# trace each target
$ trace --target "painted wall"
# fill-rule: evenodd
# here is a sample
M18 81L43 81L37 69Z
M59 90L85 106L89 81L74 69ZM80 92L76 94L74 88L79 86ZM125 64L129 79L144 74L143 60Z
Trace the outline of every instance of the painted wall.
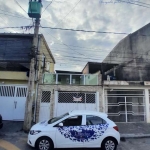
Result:
M36 111L36 122L38 122L40 108L40 104L42 93L42 91L51 91L51 95L50 110L50 116L53 117L55 109L54 110L55 106L55 102L56 104L55 97L55 91L72 91L76 92L74 91L80 92L78 91L83 92L99 92L99 111L103 112L104 111L102 97L102 91L103 93L102 87L98 86L80 86L64 85L39 85L38 92L37 108Z
M149 35L150 33L150 24L147 25L135 32L129 35L119 42L110 53L104 60L103 63L117 64L115 63L120 64L124 63L124 66L118 67L120 68L116 70L116 74L117 80L137 81L150 81L150 58L149 60L150 54L149 44L150 42L150 36L142 36L145 35ZM124 62L128 62L129 63L126 63Z
M22 72L12 71L0 71L0 79L6 79L11 80L9 79L14 80L28 80L28 77L26 76L26 72Z

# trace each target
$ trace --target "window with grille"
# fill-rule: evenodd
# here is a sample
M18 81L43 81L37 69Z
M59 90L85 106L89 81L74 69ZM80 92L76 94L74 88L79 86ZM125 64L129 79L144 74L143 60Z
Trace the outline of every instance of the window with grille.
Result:
M27 95L27 88L19 87L17 89L16 97L26 97Z
M89 93L75 92L59 92L58 99L58 103L94 103L96 102L95 93Z
M15 95L15 86L0 86L0 96L7 97L14 97Z
M42 94L41 103L50 103L51 95L51 91L42 91Z

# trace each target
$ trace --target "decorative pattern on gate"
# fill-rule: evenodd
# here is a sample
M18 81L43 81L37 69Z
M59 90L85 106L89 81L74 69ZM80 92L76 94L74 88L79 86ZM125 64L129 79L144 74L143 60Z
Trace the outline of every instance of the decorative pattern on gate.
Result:
M42 91L42 94L41 103L50 103L51 95L51 91Z
M58 103L96 103L96 94L94 93L90 93L76 92L59 92L58 97Z

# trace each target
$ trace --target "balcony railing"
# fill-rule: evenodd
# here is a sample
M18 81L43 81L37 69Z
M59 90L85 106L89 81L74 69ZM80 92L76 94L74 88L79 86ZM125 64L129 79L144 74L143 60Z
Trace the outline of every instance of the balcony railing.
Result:
M57 74L45 73L43 77L43 83L46 84L54 84L69 85L98 85L98 75L96 74L63 74L61 73Z

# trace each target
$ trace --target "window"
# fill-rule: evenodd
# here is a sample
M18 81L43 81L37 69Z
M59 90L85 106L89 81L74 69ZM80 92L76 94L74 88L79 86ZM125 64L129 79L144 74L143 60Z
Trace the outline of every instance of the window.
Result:
M62 122L63 124L63 126L80 126L82 123L82 116L75 116L68 118Z
M95 125L102 124L106 124L106 121L99 117L90 115L87 115L86 118L86 125Z
M66 113L62 115L51 119L48 121L48 124L51 124L65 117L69 115L69 113Z

